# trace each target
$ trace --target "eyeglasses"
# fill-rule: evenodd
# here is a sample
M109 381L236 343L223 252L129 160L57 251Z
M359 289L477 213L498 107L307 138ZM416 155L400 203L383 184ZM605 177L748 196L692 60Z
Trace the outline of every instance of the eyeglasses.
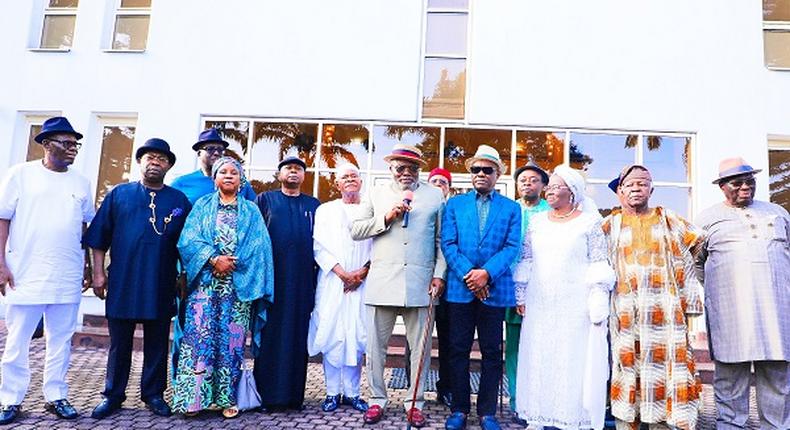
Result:
M526 179L519 179L518 183L523 183L536 184L542 182L542 179L537 177L533 177L529 178L523 177Z
M401 174L406 170L413 174L417 174L419 171L419 166L412 164L403 164L405 165L401 165L393 166L397 173Z
M571 189L567 186L555 184L553 185L545 186L544 191L550 192L557 191L561 189Z
M224 146L218 145L209 145L201 148L203 150L207 152L208 153L212 153L223 154L225 150Z
M478 174L482 172L486 175L491 175L493 174L495 170L493 167L488 166L482 167L484 166L472 166L469 171L473 174Z
M728 186L732 187L733 189L737 189L741 188L744 184L751 188L755 187L757 181L753 178L749 178L747 179L737 179L726 182Z
M82 145L82 143L75 141L63 141L52 139L46 139L49 140L49 141L59 143L57 144L65 149L80 149Z
M444 178L439 176L434 176L428 181L432 184L435 185L442 185L449 186L449 182Z
M169 158L165 155L161 155L150 153L145 153L142 158L147 161L153 161L155 160L161 163L169 163Z

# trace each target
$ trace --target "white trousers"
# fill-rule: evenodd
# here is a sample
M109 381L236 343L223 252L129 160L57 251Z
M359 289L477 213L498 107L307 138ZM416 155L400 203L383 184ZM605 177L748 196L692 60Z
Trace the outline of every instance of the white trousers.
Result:
M334 396L341 393L346 397L355 397L360 395L360 379L362 367L362 362L360 359L357 366L346 366L336 367L331 364L324 357L323 365L328 396Z
M30 381L29 352L31 338L43 314L44 317L44 327L46 347L43 381L43 392L45 400L49 402L67 398L68 386L65 380L69 365L71 349L71 339L76 328L79 303L69 304L14 305L6 305L5 321L8 333L0 366L2 370L2 380L0 384L0 402L4 405L20 405L28 389Z

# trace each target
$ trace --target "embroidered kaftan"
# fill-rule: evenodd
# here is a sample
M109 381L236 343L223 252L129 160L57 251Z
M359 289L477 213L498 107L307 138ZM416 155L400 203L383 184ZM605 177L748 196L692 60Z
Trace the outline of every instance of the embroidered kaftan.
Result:
M597 213L585 213L565 223L551 222L546 211L532 217L526 234L522 258L518 264L514 278L517 282L517 303L525 305L525 316L522 323L517 376L516 412L532 425L551 426L568 429L593 428L593 422L603 422L606 379L608 372L606 347L591 350L588 342L592 339L605 342L605 321L608 310L607 297L614 280L614 274L607 261L607 248ZM592 412L585 409L587 395L596 396L598 406Z

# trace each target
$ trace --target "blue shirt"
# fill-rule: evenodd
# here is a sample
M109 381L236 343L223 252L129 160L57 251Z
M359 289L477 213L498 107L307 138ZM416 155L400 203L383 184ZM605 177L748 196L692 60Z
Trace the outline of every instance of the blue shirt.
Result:
M216 190L214 181L201 170L176 178L170 186L184 193L191 204L194 204L199 198ZM248 182L242 189L240 195L250 201L255 201L256 194Z

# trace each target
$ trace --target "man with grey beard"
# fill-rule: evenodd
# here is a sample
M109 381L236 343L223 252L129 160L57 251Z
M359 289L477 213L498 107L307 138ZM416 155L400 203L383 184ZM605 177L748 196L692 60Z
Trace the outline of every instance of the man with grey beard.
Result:
M392 153L383 158L390 164L393 182L375 187L362 202L351 226L351 236L356 240L372 238L371 264L367 279L365 303L367 308L367 362L370 391L370 407L364 416L364 423L371 424L381 421L387 402L387 393L384 372L387 345L398 314L404 319L408 342L411 346L410 360L412 371L410 388L404 403L409 423L418 428L427 424L422 412L424 387L427 372L423 372L417 379L423 345L431 339L424 339L427 325L433 324L428 315L429 304L443 292L446 265L440 247L440 225L444 203L442 191L418 180L420 167L425 165L421 151L413 146L398 144L393 147ZM423 366L429 365L430 355L425 353ZM412 403L415 390L416 402Z

